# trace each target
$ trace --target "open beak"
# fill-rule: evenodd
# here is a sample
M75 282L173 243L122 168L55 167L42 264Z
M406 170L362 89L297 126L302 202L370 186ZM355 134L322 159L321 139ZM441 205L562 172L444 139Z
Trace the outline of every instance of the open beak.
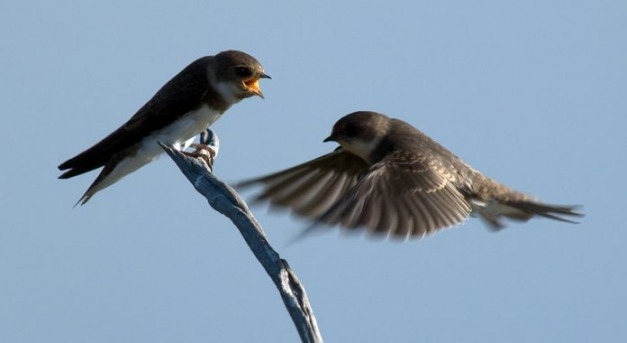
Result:
M261 76L249 80L244 83L247 89L254 94L264 99L264 96L260 88L259 84L259 80L262 78L271 79L271 77L270 76L265 74L261 74Z

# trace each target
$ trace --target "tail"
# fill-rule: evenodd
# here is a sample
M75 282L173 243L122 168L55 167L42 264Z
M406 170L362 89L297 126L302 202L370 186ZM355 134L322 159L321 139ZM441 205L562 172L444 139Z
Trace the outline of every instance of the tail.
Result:
M81 197L74 205L74 208L80 204L81 206L87 203L91 198L94 195L99 191L107 187L116 182L119 178L113 180L107 177L111 174L111 169L106 166L105 167L83 195Z
M135 171L151 161L159 155L139 156L135 155L131 156L120 154L118 155L114 155L106 164L98 176L75 205L83 205L88 202L93 195L117 182L125 176Z
M59 177L59 179L67 179L75 176L80 175L101 167L105 165L113 155L113 153L104 149L98 145L93 147L60 164L58 167L59 170L64 171Z
M484 202L475 200L471 201L473 212L477 214L489 225L491 229L498 230L504 228L503 218L519 221L527 221L536 216L542 217L569 223L577 224L578 222L572 219L583 217L585 215L577 210L583 207L579 205L555 205L542 203L527 199L517 200L495 200L494 199Z

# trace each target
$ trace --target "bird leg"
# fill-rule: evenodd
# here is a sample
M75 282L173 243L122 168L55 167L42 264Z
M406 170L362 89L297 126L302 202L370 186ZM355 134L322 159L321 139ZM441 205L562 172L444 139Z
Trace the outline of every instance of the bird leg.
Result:
M213 170L213 164L218 154L219 148L219 139L217 135L210 129L208 128L200 134L200 143L194 143L189 146L195 149L193 152L188 152L182 151L182 153L190 157L198 158L204 161L211 170Z
M200 144L194 143L189 146L196 150L190 152L184 151L180 151L187 156L203 160L212 171L213 169L213 164L217 155L217 151L211 146L207 144Z

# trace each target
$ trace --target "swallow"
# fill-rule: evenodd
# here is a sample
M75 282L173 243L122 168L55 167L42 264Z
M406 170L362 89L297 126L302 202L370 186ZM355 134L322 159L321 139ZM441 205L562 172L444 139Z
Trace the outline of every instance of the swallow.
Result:
M106 188L155 159L163 152L158 142L183 150L192 144L195 136L202 132L218 119L234 104L246 98L254 96L264 97L259 85L259 80L263 78L270 79L259 62L253 57L241 51L230 50L195 60L170 80L122 126L91 147L59 165L59 170L64 171L58 178L67 179L103 167L101 172L76 204L84 205L98 192Z
M528 195L514 190L483 175L444 147L406 122L373 112L362 111L348 114L335 123L330 136L323 141L339 142L339 147L332 152L294 167L265 176L243 181L236 185L240 190L260 185L262 189L255 198L256 202L265 201L276 207L288 208L296 214L311 219L315 224L337 225L349 229L362 229L400 239L418 238L461 223L471 215L480 217L494 230L505 228L504 219L526 221L534 217L543 217L565 222L575 223L572 218L584 216L575 210L580 206L553 205L540 202Z

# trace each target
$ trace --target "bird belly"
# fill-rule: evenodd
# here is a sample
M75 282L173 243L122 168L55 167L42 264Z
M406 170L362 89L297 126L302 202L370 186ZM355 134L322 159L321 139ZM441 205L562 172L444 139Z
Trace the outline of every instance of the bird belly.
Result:
M179 150L183 150L191 144L196 136L206 129L223 114L219 111L212 109L207 105L202 105L199 109L189 112L176 121L156 132L144 138L139 144L139 149L132 159L136 159L140 167L156 159L163 151L158 142L168 145L170 145Z
M180 150L184 149L190 145L195 137L206 129L220 117L222 113L209 107L205 104L195 111L190 111L182 117L166 127L147 137L141 142L142 146L153 151L158 155L162 150L157 143L158 141L168 145L172 145L176 148Z
M119 162L111 172L102 181L90 188L86 194L90 197L97 192L115 183L127 175L137 170L148 163L154 160L159 154L155 154L149 155L140 149L137 154L128 157Z
M193 141L196 135L203 131L219 118L222 113L212 109L207 105L204 105L195 111L191 111L173 123L162 129L146 137L140 141L136 152L126 157L116 165L114 169L97 185L91 191L92 194L109 186L118 181L125 176L133 172L156 159L163 151L158 142L173 146L177 149L182 150L188 147Z

